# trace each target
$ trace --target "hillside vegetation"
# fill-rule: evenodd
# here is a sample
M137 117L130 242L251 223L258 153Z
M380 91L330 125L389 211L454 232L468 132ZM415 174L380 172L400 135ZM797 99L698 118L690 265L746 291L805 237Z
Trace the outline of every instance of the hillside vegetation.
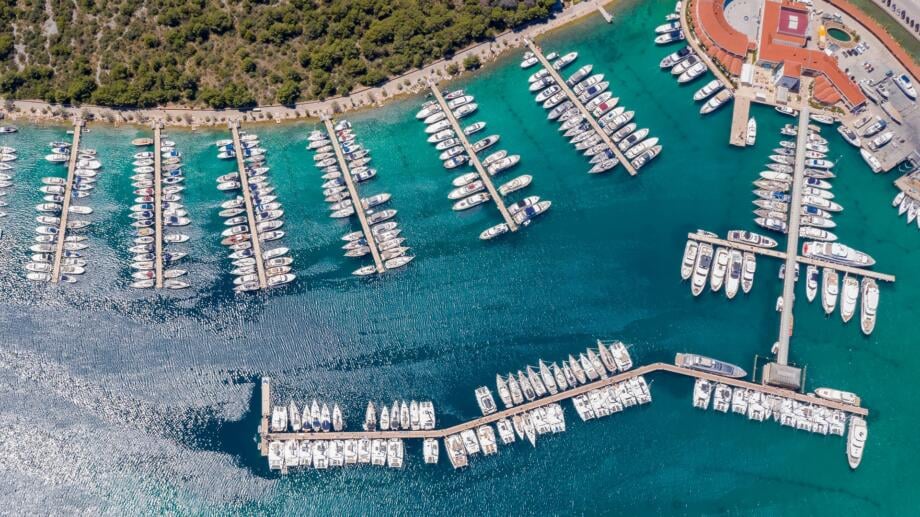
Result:
M501 31L547 17L558 2L554 0L290 0L282 1L254 0L9 0L0 4L0 96L7 98L36 98L51 102L74 103L89 102L106 106L147 107L172 103L216 107L245 107L261 103L285 103L344 94L359 85L378 85L387 78L452 54L472 42L484 40Z

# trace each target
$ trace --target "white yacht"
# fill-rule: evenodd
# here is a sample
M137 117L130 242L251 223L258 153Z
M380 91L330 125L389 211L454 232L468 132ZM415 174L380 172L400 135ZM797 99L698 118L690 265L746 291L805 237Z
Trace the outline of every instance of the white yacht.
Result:
M856 469L859 465L863 455L867 434L867 426L865 420L858 416L854 415L850 417L849 430L847 440L847 451L848 461L851 469Z
M736 249L732 249L729 254L730 256L730 262L726 274L725 285L726 295L730 300L736 295L739 287L742 274L743 258L742 252Z
M813 265L808 265L806 272L806 296L808 301L811 302L815 299L818 289L818 282L819 272L817 267Z
M715 256L710 277L710 286L712 291L716 292L720 290L724 282L729 266L729 251L722 247L718 247L715 252Z
M824 268L822 275L822 303L825 313L829 315L833 312L836 306L839 292L839 277L837 271L830 268Z
M692 275L699 245L695 240L688 240L685 247L681 268L681 276L683 280L688 280Z
M755 118L751 117L748 122L745 142L747 146L752 146L756 143L757 129L757 124Z
M756 257L754 253L746 251L743 254L741 287L744 293L749 293L752 287L756 271Z
M856 305L859 297L859 282L853 277L848 274L845 274L843 282L844 283L842 292L841 303L841 314L842 320L846 323L851 319L855 312Z
M862 281L861 326L862 331L866 336L873 332L876 320L879 297L879 290L876 281L870 278L864 277Z
M434 464L438 463L439 455L439 445L437 440L432 438L428 438L424 440L423 447L423 456L426 464Z
M711 244L700 241L698 251L694 266L694 271L692 277L691 291L694 296L698 296L702 291L705 286L706 280L711 267L713 255L713 249Z

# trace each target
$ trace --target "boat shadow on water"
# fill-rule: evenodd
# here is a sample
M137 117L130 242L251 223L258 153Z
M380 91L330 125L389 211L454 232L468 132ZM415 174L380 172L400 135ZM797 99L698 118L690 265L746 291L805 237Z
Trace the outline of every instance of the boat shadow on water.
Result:
M252 388L251 394L246 405L246 412L237 420L228 420L220 416L220 411L215 408L201 408L191 409L173 418L177 422L197 422L193 427L185 424L177 427L171 427L166 433L167 437L173 439L178 444L194 451L201 451L225 454L234 458L239 467L246 469L253 475L268 479L277 477L278 473L272 473L257 447L258 437L256 431L260 422L260 375L251 373L237 373L228 382L235 384L251 384Z

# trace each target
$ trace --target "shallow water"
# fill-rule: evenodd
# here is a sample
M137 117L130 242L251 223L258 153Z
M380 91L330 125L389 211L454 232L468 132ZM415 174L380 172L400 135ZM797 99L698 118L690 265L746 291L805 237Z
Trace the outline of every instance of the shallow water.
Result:
M732 301L708 292L695 300L677 274L686 233L700 227L723 233L732 228L753 229L750 186L779 138L778 127L792 120L755 105L761 135L753 150L728 147L729 109L701 118L690 96L705 80L681 88L657 63L670 50L653 46L651 32L673 3L651 2L621 7L612 26L595 19L563 30L540 41L546 50L579 50L580 58L567 72L587 62L608 76L612 89L665 146L663 154L634 179L619 169L602 176L587 175L588 163L567 144L527 93L527 72L517 67L520 52L457 85L476 95L486 134L501 133L500 147L522 156L521 164L502 178L531 173L535 182L513 199L534 194L553 201L552 211L521 232L483 243L476 236L501 219L491 204L460 214L450 211L450 183L414 114L422 100L417 97L352 117L356 133L373 154L379 177L361 188L363 195L387 191L416 260L404 271L360 280L349 275L360 263L341 256L339 237L358 224L327 219L318 174L304 146L309 123L254 128L268 150L273 182L286 211L284 244L293 250L297 283L267 294L235 297L220 237L219 203L229 196L216 190L214 179L234 166L216 159L211 143L227 131L171 132L187 163L186 203L193 221L187 264L193 288L183 292L138 292L128 288L131 139L146 132L93 126L83 142L98 150L105 170L89 203L94 209L86 277L74 286L31 285L24 277L41 177L63 170L43 160L47 142L66 138L63 127L25 126L0 142L20 149L0 254L0 426L0 478L7 487L0 500L28 512L127 512L470 513L696 513L737 512L771 514L906 513L916 505L906 488L920 481L911 443L919 421L907 383L919 365L913 337L918 317L918 233L891 209L892 177L875 177L835 131L823 131L839 164L833 191L846 210L837 218L841 240L876 257L878 270L898 275L896 285L881 285L880 321L870 338L806 301L800 285L791 360L807 367L808 386L829 385L857 391L871 411L867 455L856 473L846 467L845 441L691 408L691 381L663 375L651 376L654 403L602 420L581 424L567 403L568 432L530 445L504 446L496 457L477 457L466 471L422 464L420 444L409 444L404 472L365 467L277 476L255 450L259 377L272 375L278 400L320 397L343 405L350 427L358 428L367 400L431 398L444 427L477 415L474 388L540 359L559 360L605 336L630 343L636 364L672 360L674 352L695 351L749 367L755 354L767 355L777 333L778 262L761 259L753 291Z

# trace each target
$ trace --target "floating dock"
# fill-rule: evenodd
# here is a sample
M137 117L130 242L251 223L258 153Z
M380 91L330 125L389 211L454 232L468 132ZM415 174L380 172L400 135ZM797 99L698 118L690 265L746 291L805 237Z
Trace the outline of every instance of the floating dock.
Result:
M466 151L470 159L470 163L473 165L487 189L491 198L495 203L504 220L510 231L515 232L520 228L511 215L506 206L502 197L495 187L491 179L490 175L482 164L476 152L474 152L472 146L458 121L435 83L430 82L429 86L432 92L451 125L457 139L459 139Z
M783 260L787 260L787 253L770 249L727 240L697 233L688 233L688 239L736 249ZM799 256L795 256L794 261L800 263L814 265L818 267L825 267L842 272L858 275L882 281L893 283L897 278L893 275L839 264L809 257Z
M437 439L497 422L507 418L584 394L594 390L625 381L640 376L657 372L666 372L696 379L702 379L791 399L801 402L825 407L864 417L868 416L868 409L861 406L841 403L790 390L707 373L666 363L659 362L642 366L605 378L550 395L446 428L430 430L311 432L271 432L268 425L270 397L266 395L268 384L263 381L262 404L262 418L260 426L260 449L263 455L267 455L267 445L268 441L308 440L391 439Z
M264 262L255 216L246 167L243 156L244 150L240 140L239 127L239 122L231 122L230 126L240 181L241 189L247 216L253 253L256 264L256 268L260 289L266 289L267 283Z
M328 118L324 118L324 123L331 142L352 202L355 213L357 215L368 246L371 252L375 267L378 274L385 272L385 267L379 251L377 242L368 223L365 209L352 177L350 168L341 148L341 144L337 136L332 121Z
M530 40L525 38L525 42L530 49L549 73L556 83L582 114L592 127L596 133L614 154L618 161L631 176L637 176L637 171L625 157L611 138L599 125L592 114L587 110L576 94L572 91L558 72L552 66L542 53L541 49Z
M736 91L733 102L733 109L732 120L729 143L734 146L742 147L746 146L747 129L749 118L751 100L748 96L740 94L740 91Z
M70 150L70 158L68 164L68 169L59 225L57 234L57 238L52 267L51 282L56 283L60 282L60 270L61 262L63 257L67 231L67 224L69 216L69 210L71 202L76 166L79 154L79 146L82 133L82 129L84 124L82 120L76 119L74 123L73 138Z
M154 201L155 255L154 259L155 275L155 287L159 289L163 287L164 282L163 269L163 225L162 172L161 139L162 124L158 122L154 126Z

